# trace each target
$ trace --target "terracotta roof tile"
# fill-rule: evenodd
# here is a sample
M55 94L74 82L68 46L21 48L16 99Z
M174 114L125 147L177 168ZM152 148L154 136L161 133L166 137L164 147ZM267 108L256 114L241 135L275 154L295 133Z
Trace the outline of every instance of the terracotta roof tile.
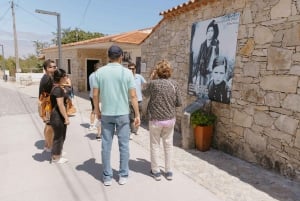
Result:
M135 44L140 44L151 32L152 28L146 28L148 29L143 29L129 32L111 35L108 35L103 37L95 38L87 40L71 43L62 45L62 47L71 47L85 45L101 43L112 42L120 43ZM57 48L55 45L54 47L46 48L43 50L53 49Z
M217 0L190 0L186 2L172 8L164 11L160 12L160 15L163 15L165 19L165 17L176 16L184 12L189 10L203 5L208 5L206 4L211 3Z

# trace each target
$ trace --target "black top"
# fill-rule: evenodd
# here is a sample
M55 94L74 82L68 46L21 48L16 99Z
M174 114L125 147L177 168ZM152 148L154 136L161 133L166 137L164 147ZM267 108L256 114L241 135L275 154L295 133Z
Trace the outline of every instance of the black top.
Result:
M217 85L215 85L213 81L212 79L208 86L208 95L210 99L215 101L225 103L229 103L230 101L230 90L226 82L224 81Z
M44 74L40 81L39 90L39 96L40 96L42 92L47 92L49 95L53 86L53 81L51 77L49 75L45 74Z
M64 89L58 86L54 86L50 95L51 104L53 109L52 110L51 118L55 117L56 119L59 116L62 120L63 118L63 117L59 110L58 105L57 107L57 102L56 98L59 98L63 97L64 99L64 104L66 108L66 101L68 97L68 96L64 91Z

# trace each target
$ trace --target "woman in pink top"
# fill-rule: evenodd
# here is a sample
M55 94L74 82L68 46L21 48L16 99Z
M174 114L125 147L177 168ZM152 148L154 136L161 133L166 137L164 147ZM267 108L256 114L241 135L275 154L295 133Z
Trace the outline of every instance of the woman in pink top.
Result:
M161 171L158 164L159 158L160 139L162 139L164 149L165 159L165 175L168 180L172 180L173 175L171 161L172 161L173 141L174 127L176 119L176 107L181 106L181 97L179 88L177 82L173 80L169 79L171 77L172 69L169 62L165 60L161 60L163 61L158 62L155 68L150 77L151 81L146 84L143 90L144 96L149 97L149 101L147 109L147 113L149 120L150 142L151 170L151 174L158 182L161 178Z

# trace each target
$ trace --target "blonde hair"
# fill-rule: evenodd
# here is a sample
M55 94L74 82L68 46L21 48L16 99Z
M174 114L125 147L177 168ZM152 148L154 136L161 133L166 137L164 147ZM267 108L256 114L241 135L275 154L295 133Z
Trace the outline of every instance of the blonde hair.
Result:
M161 61L156 64L155 68L157 76L160 78L168 79L170 76L171 78L172 68L170 64L167 60L166 61L165 59Z

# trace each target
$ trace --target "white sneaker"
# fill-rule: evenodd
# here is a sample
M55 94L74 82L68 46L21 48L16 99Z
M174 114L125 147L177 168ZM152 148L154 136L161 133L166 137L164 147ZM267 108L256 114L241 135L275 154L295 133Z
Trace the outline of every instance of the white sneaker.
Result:
M132 140L133 138L133 134L130 134L130 135L129 139Z
M97 130L97 127L95 126L91 126L87 129L90 131Z
M106 181L104 181L104 186L111 186L112 185L112 181L110 180Z
M49 152L53 151L52 150L51 148L44 147L44 151Z
M62 164L68 162L68 159L61 157L60 158L55 160L53 158L52 162L55 163Z
M120 177L118 183L121 185L123 185L127 183L128 178L126 177Z

